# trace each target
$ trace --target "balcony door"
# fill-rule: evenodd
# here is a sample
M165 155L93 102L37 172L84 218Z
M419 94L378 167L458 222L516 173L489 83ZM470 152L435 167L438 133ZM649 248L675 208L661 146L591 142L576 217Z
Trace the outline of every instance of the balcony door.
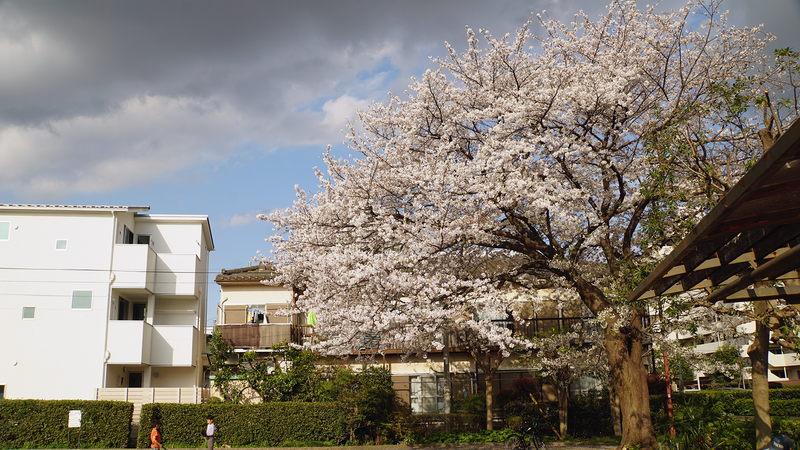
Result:
M129 379L128 388L141 388L143 384L143 372L128 372L128 381Z
M118 303L118 307L117 320L128 320L129 302L121 297L120 296Z
M133 303L133 309L132 320L144 321L146 317L146 313L147 303Z

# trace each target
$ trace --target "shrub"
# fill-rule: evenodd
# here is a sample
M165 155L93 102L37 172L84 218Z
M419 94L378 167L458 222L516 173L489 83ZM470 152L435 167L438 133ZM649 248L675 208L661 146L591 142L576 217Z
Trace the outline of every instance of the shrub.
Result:
M244 447L248 446L273 447L285 442L328 442L336 444L344 442L347 438L346 415L346 406L340 403L281 402L247 405L225 404L143 404L140 421L141 425L138 436L138 447L149 447L150 422L157 419L161 424L162 439L166 446L191 447L204 447L204 440L200 433L206 423L205 419L207 415L212 415L217 426L216 441L220 446Z
M612 436L614 432L612 418L610 412L610 404L608 390L599 391L591 390L588 393L576 396L570 399L568 421L568 428L571 435L584 437L591 436Z
M36 448L53 447L67 448L77 445L79 434L81 446L88 447L123 448L127 447L133 411L133 404L125 402L70 400L6 400L0 401L0 448ZM68 428L69 410L82 410L81 428Z

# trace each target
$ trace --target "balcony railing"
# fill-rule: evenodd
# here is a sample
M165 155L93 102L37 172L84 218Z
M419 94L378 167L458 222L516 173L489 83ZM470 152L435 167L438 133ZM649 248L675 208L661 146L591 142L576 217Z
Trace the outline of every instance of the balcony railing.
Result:
M276 344L292 339L292 325L285 323L277 323L273 324L221 324L217 326L220 331L225 342L232 347L243 348L258 348L262 349L269 348Z
M113 364L150 364L152 335L153 327L144 321L122 320L113 320L109 321L108 332L108 349L110 356L108 363Z
M155 289L156 254L149 245L143 244L117 244L114 249L113 266L114 273L116 278L114 282L114 288L139 289L145 289L153 293Z
M168 366L195 366L194 358L199 334L194 326L188 325L151 325L143 321L125 320L109 320L108 337L109 364L138 364Z

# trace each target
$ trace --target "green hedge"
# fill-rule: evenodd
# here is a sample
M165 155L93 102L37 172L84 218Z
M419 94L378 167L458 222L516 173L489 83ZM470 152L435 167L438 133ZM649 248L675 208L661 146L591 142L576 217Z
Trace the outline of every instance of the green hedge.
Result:
M751 390L723 390L719 391L710 390L695 392L687 392L683 394L676 393L672 396L674 408L678 408L684 405L689 406L697 406L707 400L714 402L714 407L717 412L743 416L754 415L754 407ZM770 389L769 393L770 403L770 416L789 417L800 417L800 388L783 388L781 389ZM666 412L666 395L651 395L651 410L655 412Z
M0 400L0 448L64 448L77 447L79 437L82 448L127 448L133 411L133 404L125 402L69 400L6 400ZM68 428L69 410L82 410L81 428Z
M348 437L346 422L348 412L346 406L340 403L274 402L248 405L224 404L145 404L142 408L137 447L146 448L150 446L150 424L154 419L161 423L162 440L165 447L205 447L205 440L200 434L206 425L206 416L212 415L217 429L215 442L217 446L228 445L232 447L272 447L283 443L302 442L329 442L335 444L343 443Z

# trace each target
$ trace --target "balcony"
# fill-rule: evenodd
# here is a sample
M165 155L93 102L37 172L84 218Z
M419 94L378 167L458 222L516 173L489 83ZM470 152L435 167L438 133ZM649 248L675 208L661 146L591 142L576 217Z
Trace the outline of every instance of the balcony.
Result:
M199 296L198 288L202 279L197 274L204 274L204 269L200 265L200 260L195 254L180 254L162 253L158 255L155 267L157 273L155 294L160 295L176 295Z
M197 348L197 330L194 326L182 325L155 325L152 337L150 364L154 366L195 366L195 355Z
M109 364L143 365L162 366L195 366L194 359L197 347L197 330L194 326L176 325L151 325L143 321L133 320L111 320L109 324L108 338Z
M153 326L143 321L137 320L113 320L109 321L108 332L108 351L110 355L108 362L110 364L127 364L131 365L146 364L150 364Z
M228 345L239 348L270 348L274 345L292 339L292 328L291 324L285 323L276 323L274 324L235 324L217 325L223 338Z
M114 253L112 265L113 271L116 277L114 281L114 288L119 289L143 289L153 293L155 286L155 277L157 254L146 244L118 244L114 246Z

